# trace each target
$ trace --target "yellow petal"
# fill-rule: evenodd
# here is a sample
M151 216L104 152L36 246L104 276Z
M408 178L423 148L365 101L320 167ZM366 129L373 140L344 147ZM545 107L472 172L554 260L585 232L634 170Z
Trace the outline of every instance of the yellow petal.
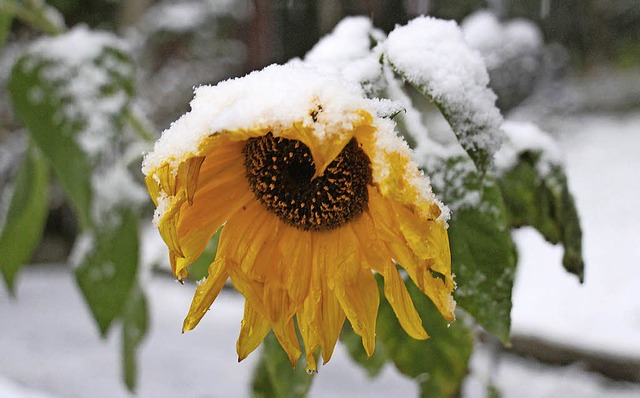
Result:
M197 288L188 314L183 323L183 332L194 329L201 319L206 313L222 289L228 277L228 275L223 258L217 258L209 267L208 276Z
M339 252L334 239L331 234L323 233L318 233L313 236L312 250L313 254L312 266L313 270L312 277L314 281L312 285L320 287L320 297L318 303L320 310L317 315L319 318L319 325L316 326L321 334L321 344L323 363L325 364L330 360L344 323L346 316L338 300L333 291L329 286L328 264L338 259Z
M161 189L160 184L156 179L157 178L155 174L150 174L145 177L145 183L150 196L153 202L156 207L158 206L158 200L160 196Z
M282 261L282 269L284 273L282 281L287 290L295 310L301 307L303 302L309 294L312 270L311 263L311 232L305 231L301 231L287 225L283 225L280 229L280 238L278 241L278 246L279 256Z
M422 325L422 321L406 288L405 284L391 258L391 253L389 253L384 245L380 245L380 241L373 222L368 214L364 213L356 220L350 224L362 247L362 250L365 255L370 266L383 276L384 280L384 290L385 296L393 309L401 325L410 336L416 339L425 339L429 337Z
M368 356L372 355L375 345L375 330L376 320L379 303L379 293L376 281L370 269L365 267L359 252L358 242L350 228L341 228L333 233L339 247L340 259L328 265L330 278L335 278L334 293L351 324L355 332L362 337L363 345Z
M319 310L321 307L320 301L321 297L321 292L312 292L307 298L301 309L297 313L298 328L300 332L303 342L305 348L307 365L306 370L309 372L317 372L317 367L315 353L321 344L320 337L322 333Z
M176 257L184 257L184 253L181 246L176 223L177 214L179 213L180 203L176 201L177 202L172 203L158 223L158 229L162 238L167 245L170 251L174 253ZM180 271L176 270L173 275L177 275Z
M193 198L195 194L201 166L205 159L205 157L202 156L198 157L191 158L186 162L187 164L186 169L187 167L185 187L188 202L190 205L193 204Z
M256 199L247 203L245 208L239 209L225 225L221 233L218 251L230 261L239 266L242 272L257 280L265 281L264 275L270 271L266 266L266 262L259 258L260 251L266 246L273 246L278 234L280 223L275 216L266 210Z
M200 256L213 235L222 224L250 202L255 200L253 194L248 187L237 181L245 179L243 171L239 171L232 175L236 180L230 179L218 180L214 183L207 181L200 176L200 185L195 194L191 206L185 199L178 213L176 232L179 242L179 246L184 260L178 262L178 271L188 266Z
M278 323L279 324L272 325L274 333L279 342L285 351L294 368L301 353L301 351L295 329L294 319L290 319L285 325Z
M445 318L450 321L454 320L455 303L451 295L454 287L450 272L445 272L450 268L450 264L448 239L443 225L437 226L442 229L443 235L438 235L434 238L424 238L434 240L445 252L434 250L436 257L423 259L419 257L412 251L398 225L397 214L394 210L390 200L384 198L374 190L370 190L369 212L376 226L376 231L381 233L382 240L394 259L405 269L410 277L420 290L430 298ZM428 270L432 268L443 275L445 281L433 275ZM441 224L434 221L427 221L427 224ZM400 212L408 218L408 213ZM444 272L438 271L438 269L446 270Z
M246 358L249 354L255 350L264 339L271 328L270 323L253 308L248 301L245 301L244 314L241 324L240 334L236 346L239 362Z
M450 253L448 237L444 224L433 220L426 220L420 215L412 211L406 206L390 200L390 202L401 230L407 242L417 257L424 259L434 259L434 270L447 275L451 273L451 266Z

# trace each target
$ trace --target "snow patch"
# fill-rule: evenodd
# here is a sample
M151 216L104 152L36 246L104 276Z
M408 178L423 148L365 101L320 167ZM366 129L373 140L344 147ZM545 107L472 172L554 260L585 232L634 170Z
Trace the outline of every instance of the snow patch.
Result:
M155 144L153 151L145 156L142 169L145 175L168 161L174 171L184 158L197 153L200 142L207 136L225 131L270 129L275 132L286 129L298 123L308 126L314 125L314 132L320 140L330 138L330 132L347 129L360 118L359 111L364 110L375 113L363 96L360 87L334 75L295 61L285 65L272 65L239 78L223 81L214 86L201 86L196 88L190 111L172 124ZM316 124L309 113L322 105Z
M503 24L497 18L494 14L486 10L482 10L472 14L462 21L461 26L465 40L471 47L480 51L485 61L487 68L491 70L496 68L505 62L520 54L527 53L539 48L543 45L542 31L531 21L520 18L511 20Z
M536 125L527 122L505 121L502 126L502 130L505 132L507 139L505 143L495 156L494 161L498 174L502 174L512 168L517 164L520 154L530 151L539 153L540 157L536 165L536 169L541 177L547 176L551 171L553 166L562 165L562 153L557 144L552 137L543 131Z
M458 134L463 147L480 149L491 155L497 151L503 139L499 129L503 119L495 105L496 95L488 88L489 78L485 65L480 54L468 46L464 39L461 31L454 21L446 21L428 17L418 17L407 24L393 30L384 44L384 52L393 69L399 72L403 78L419 88L443 106L453 128Z

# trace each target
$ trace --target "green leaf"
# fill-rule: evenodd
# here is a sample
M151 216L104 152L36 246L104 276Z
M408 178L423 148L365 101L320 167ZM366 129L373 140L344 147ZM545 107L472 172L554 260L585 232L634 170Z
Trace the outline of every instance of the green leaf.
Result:
M566 270L576 275L582 282L584 277L584 262L582 256L582 234L578 215L572 195L569 191L566 176L562 168L558 165L552 165L548 173L540 173L538 165L541 160L541 153L533 151L528 151L520 154L518 161L513 167L501 176L498 181L508 212L510 226L515 228L527 225L534 227L551 243L561 243L564 247L563 265Z
M59 101L55 94L55 88L51 82L41 79L41 75L45 68L44 64L28 70L29 55L20 59L13 68L9 85L10 92L15 111L28 129L34 141L49 160L65 190L75 207L82 225L88 225L90 218L91 190L90 179L90 162L72 137L72 131L65 131L62 121L57 118ZM36 100L36 91L42 96L42 100Z
M135 391L137 376L137 365L136 356L138 347L143 340L148 330L149 317L148 312L147 300L139 286L135 286L131 293L126 305L123 316L122 333L122 345L123 377L127 387L131 392Z
M391 307L386 300L381 300L378 319L377 336L386 353L396 366L400 372L417 380L421 391L421 397L435 397L439 398L454 397L459 393L464 379L467 373L468 362L473 348L473 337L471 332L465 325L464 320L459 320L450 325L444 320L434 305L413 283L409 282L407 288L429 334L431 338L427 340L416 340L408 336L399 323ZM381 287L381 279L377 278Z
M15 188L8 209L5 222L0 233L0 269L10 293L14 294L14 285L15 279L20 269L29 259L40 241L48 211L49 171L45 160L37 149L30 145L25 156L16 178Z
M457 289L454 293L458 305L475 318L478 323L506 344L509 340L510 328L511 297L517 260L517 252L510 233L505 206L499 188L489 175L482 179L464 157L454 157L444 161L428 172L433 176L434 189L443 201L451 206L453 210L448 230L452 257L452 269L456 276Z
M0 50L2 49L6 41L6 39L10 31L12 22L14 17L14 15L6 11L0 10ZM3 0L1 1L7 1Z
M283 397L305 397L310 389L313 375L307 374L305 370L306 364L304 358L301 358L294 369L286 354L271 331L265 339L262 345L263 349L259 362L255 369L252 382L253 390L253 397L260 398Z
M479 85L476 81L466 81L470 79L467 75L453 76L462 82L461 88L452 88L444 92L441 84L434 84L439 75L430 75L418 76L409 69L404 69L404 64L397 64L387 54L387 62L392 71L435 105L450 125L459 143L471 158L480 174L484 175L492 161L494 153L499 147L502 137L500 126L502 119L499 110L494 106L495 96L488 87ZM446 57L447 53L441 53L440 57ZM439 45L440 49L446 48Z
M133 63L122 47L121 41L110 34L90 31L85 28L77 28L67 33L51 38L41 39L33 43L14 65L9 84L11 97L16 113L28 129L33 139L50 162L67 195L76 209L81 225L85 229L92 225L92 194L91 173L95 166L111 159L114 150L120 150L123 144L118 140L133 92ZM83 44L75 52L78 43Z
M362 338L354 332L349 323L347 323L343 328L340 338L347 349L350 357L366 371L369 377L374 377L378 375L388 360L383 344L378 344L372 356L368 357L362 345Z
M108 229L102 229L89 239L87 246L88 252L76 271L76 278L79 286L103 336L105 336L113 320L122 315L135 284L138 267L138 228L136 215L131 211L125 211L121 216L120 222L115 227Z

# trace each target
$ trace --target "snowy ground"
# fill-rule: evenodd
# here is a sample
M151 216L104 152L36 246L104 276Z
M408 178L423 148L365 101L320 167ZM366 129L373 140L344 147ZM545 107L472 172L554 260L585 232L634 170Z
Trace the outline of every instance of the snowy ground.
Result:
M640 278L640 214L636 202L640 196L640 179L633 175L640 169L640 113L620 117L590 116L580 117L557 124L561 145L565 151L568 176L582 219L587 270L583 286L560 268L561 249L545 244L533 230L525 229L516 233L520 259L514 295L513 330L517 334L538 336L562 344L624 357L640 358L640 295L636 291ZM0 291L0 398L128 397L120 382L118 338L113 335L106 343L101 341L70 274L62 267L43 266L27 269L18 282L18 301L11 301ZM247 396L251 371L256 359L255 354L240 364L236 364L235 343L242 313L242 300L237 294L224 293L196 331L181 335L180 326L191 299L192 289L158 276L149 285L152 324L150 334L140 352L139 397L208 397ZM474 398L484 396L483 384L491 368L497 369L492 379L505 397L640 397L640 385L615 382L585 371L578 366L553 367L505 354L495 363L486 349L480 348L471 360L475 375L465 385L466 396ZM354 397L416 396L417 391L411 382L388 367L380 378L372 381L350 362L340 344L330 364L320 369L311 393L313 397L349 396Z

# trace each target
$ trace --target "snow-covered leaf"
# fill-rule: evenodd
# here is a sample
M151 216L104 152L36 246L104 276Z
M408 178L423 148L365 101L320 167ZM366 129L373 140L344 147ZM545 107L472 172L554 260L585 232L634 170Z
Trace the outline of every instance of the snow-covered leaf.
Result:
M65 34L41 39L32 44L14 66L9 86L15 111L29 130L34 140L49 160L67 194L76 208L81 224L85 227L92 225L92 171L98 164L112 162L113 154L119 150L117 137L122 130L123 120L133 92L133 64L120 40L108 33L90 31L82 26Z
M481 56L467 45L459 28L454 21L446 21L428 17L418 17L404 26L396 27L389 35L384 45L385 60L394 72L431 100L440 110L451 126L460 144L473 160L475 165L481 174L485 172L502 141L502 134L500 130L502 118L495 105L496 95L488 88L489 77Z
M573 198L568 188L566 176L560 165L553 165L548 172L541 174L539 165L543 156L539 151L521 152L517 164L503 174L498 181L508 212L508 223L515 228L527 225L534 227L551 243L561 243L564 248L563 265L567 271L576 275L582 282L584 275L584 262L582 256L582 234L578 215Z
M286 354L280 345L272 332L267 335L262 345L263 347L260 359L254 371L252 383L253 390L251 395L256 398L285 397L305 397L310 389L313 376L308 374L305 370L306 363L302 357L294 369Z
M513 229L526 225L534 227L551 243L561 243L564 247L563 264L566 270L576 275L582 282L584 270L582 255L582 235L579 219L572 195L569 191L566 176L564 172L561 152L553 138L534 124L524 122L506 121L502 127L507 139L501 149L496 155L495 164L497 168L498 182L508 210L508 222Z
M45 160L37 149L31 146L27 150L17 175L12 197L6 215L4 225L0 227L0 269L9 291L13 293L15 278L21 267L30 259L33 252L39 243L46 219L48 207L49 170Z
M132 291L126 305L123 316L122 333L122 361L123 377L127 386L130 391L134 391L136 386L137 364L136 356L138 347L142 341L148 330L149 317L148 312L147 300L139 286L135 286Z
M425 340L416 340L407 336L397 319L393 310L386 300L381 300L377 330L378 342L401 373L416 379L419 384L421 397L454 397L459 395L463 380L467 373L467 366L473 346L473 339L472 334L463 321L459 320L450 325L444 320L434 305L413 283L409 282L406 286L427 331L432 338Z
M114 319L123 315L129 298L135 285L138 268L138 254L139 250L137 216L131 211L125 211L120 220L120 224L115 227L99 230L95 236L82 236L78 238L86 242L74 248L79 266L76 271L76 276L78 284L102 334L105 335Z
M331 70L338 73L348 80L359 83L368 97L376 97L382 88L382 66L380 62L380 55L372 49L385 37L383 32L374 27L370 18L363 16L348 16L338 23L332 31L319 40L309 52L305 55L304 62L321 68L325 70Z
M449 229L453 271L456 276L457 289L454 293L458 305L474 317L478 323L505 343L509 342L511 299L517 255L515 246L511 237L505 205L497 184L489 177L481 178L466 157L453 157L432 166L428 173L432 176L433 187L442 200L453 205Z

